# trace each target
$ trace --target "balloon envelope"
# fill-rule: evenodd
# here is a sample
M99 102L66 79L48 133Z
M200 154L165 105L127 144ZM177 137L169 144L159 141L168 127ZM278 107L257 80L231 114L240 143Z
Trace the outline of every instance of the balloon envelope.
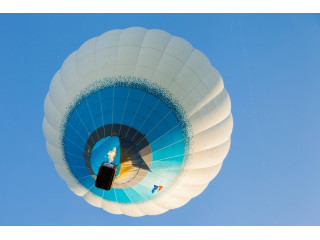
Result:
M230 147L230 138L233 126L230 97L224 87L222 78L204 54L194 48L185 40L160 30L149 30L137 27L109 31L86 42L65 60L60 70L54 75L44 104L45 116L43 122L43 129L46 139L47 150L55 165L57 171L74 193L84 198L88 203L114 214L124 214L132 216L156 215L181 206L202 192L219 171ZM111 189L108 191L95 187L95 181L99 167L103 161L112 162L119 166Z

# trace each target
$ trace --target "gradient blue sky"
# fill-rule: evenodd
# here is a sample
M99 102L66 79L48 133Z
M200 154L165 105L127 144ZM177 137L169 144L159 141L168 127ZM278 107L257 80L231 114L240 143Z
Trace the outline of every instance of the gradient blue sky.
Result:
M0 108L2 112L0 119L1 172L0 177L1 190L0 201L0 225L192 225L320 225L320 87L320 15L305 14L31 14L0 14ZM90 205L71 191L57 173L45 147L45 139L42 132L43 104L51 79L68 55L79 48L82 43L111 29L131 27L132 26L161 29L187 40L196 48L204 52L223 77L225 86L231 97L234 126L230 151L219 174L209 185L203 193L182 207L157 216L133 218L122 215L113 215Z

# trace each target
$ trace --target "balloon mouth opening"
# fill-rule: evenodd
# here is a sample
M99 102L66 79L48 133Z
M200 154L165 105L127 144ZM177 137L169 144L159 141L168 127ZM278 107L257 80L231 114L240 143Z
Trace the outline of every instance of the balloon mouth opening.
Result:
M120 144L119 137L112 135L113 136L109 136L102 138L96 142L91 151L90 161L90 165L91 169L97 177L99 169L102 165L111 164L115 166L117 166L117 170L115 174L115 176L117 176L119 172L121 167L120 164Z
M112 175L114 170L114 174L112 178L112 188L126 188L134 185L145 177L151 171L152 155L151 148L145 136L135 129L126 125L114 124L108 124L97 129L89 135L86 145L85 152L85 160L86 166L92 177L97 180L99 176L101 168L106 168L103 163L111 164L116 166L113 171L105 169L101 171ZM115 131L118 127L120 131ZM106 189L102 187L102 189L108 190Z

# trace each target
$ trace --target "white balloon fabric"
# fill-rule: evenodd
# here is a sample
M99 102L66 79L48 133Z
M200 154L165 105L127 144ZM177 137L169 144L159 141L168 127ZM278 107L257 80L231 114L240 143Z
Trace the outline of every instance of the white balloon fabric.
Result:
M53 77L44 105L43 131L46 138L47 150L54 163L57 171L74 193L82 197L90 204L111 213L132 216L156 215L182 206L202 192L218 173L229 150L233 123L230 98L224 87L222 78L205 55L185 40L161 30L149 30L139 27L112 30L89 40L67 58L60 69ZM111 157L118 165L117 173L111 189L108 191L95 187L95 181L100 163Z

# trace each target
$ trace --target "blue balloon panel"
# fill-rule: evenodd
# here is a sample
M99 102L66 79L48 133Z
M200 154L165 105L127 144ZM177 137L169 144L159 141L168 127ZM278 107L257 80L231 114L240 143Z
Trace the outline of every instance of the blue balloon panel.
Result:
M156 97L147 91L136 88L124 87L108 87L91 93L80 101L72 111L65 128L64 147L67 162L71 171L81 184L94 194L110 201L117 201L121 203L139 202L151 199L172 182L182 166L185 152L185 139L179 122L171 105L166 101L160 97ZM102 190L95 187L95 180L90 174L85 162L85 146L91 133L101 127L109 125L118 124L131 127L141 133L140 137L136 136L132 136L133 140L140 143L145 137L151 147L152 163L150 169L146 176L134 186L127 188L113 188L109 191ZM113 164L118 165L116 177L119 173L121 167L120 160L120 145L118 136L111 136L114 131L119 131L119 129L109 129L108 137L97 136L101 138L93 147L91 153L90 165L93 173L97 175L99 168L104 161L109 162L109 154L115 153Z

